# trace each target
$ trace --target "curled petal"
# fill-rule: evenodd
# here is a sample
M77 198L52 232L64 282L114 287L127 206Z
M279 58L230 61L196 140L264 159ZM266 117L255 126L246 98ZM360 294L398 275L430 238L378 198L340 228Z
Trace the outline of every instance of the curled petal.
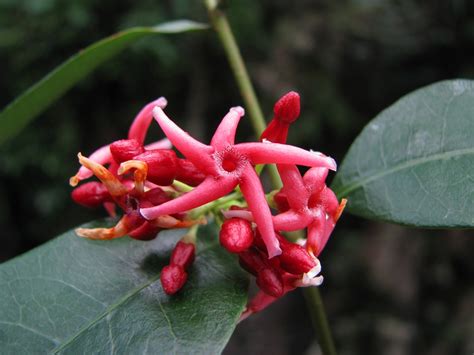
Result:
M281 178L283 183L283 191L286 195L289 205L293 210L298 211L303 208L307 206L308 202L309 194L308 190L306 188L300 173L298 169L295 165L279 164L277 166Z
M266 201L264 191L258 176L253 167L249 164L247 164L243 171L242 178L240 185L242 192L257 225L257 227L267 248L269 259L282 253L278 240L275 235L272 219L271 211Z
M248 157L254 165L259 164L289 164L316 167L325 167L331 170L337 170L337 163L330 157L318 152L308 151L294 146L283 144L267 142L260 143L256 143L243 143L235 145L235 147L239 152L241 154Z
M79 162L85 167L92 171L97 178L106 186L110 194L114 197L118 197L127 194L128 190L112 173L100 164L95 162L90 159L85 157L80 153L78 153Z
M135 169L134 176L135 190L140 193L144 193L144 183L146 179L148 170L148 166L145 162L137 160L130 160L120 164L118 171L117 170L118 175L122 175L132 169Z
M128 139L136 139L142 146L143 144L149 127L153 119L153 109L157 106L163 109L167 106L167 100L163 97L161 97L149 103L138 113L130 127L128 135Z
M283 213L273 216L273 223L275 230L280 231L294 231L306 228L313 221L313 217L309 215L306 211L297 212L290 210Z
M146 219L151 220L163 215L167 215L187 211L205 204L223 196L231 192L235 188L238 183L237 179L231 177L221 178L207 177L203 182L191 191L158 206L147 208L143 208L139 211Z
M153 111L153 115L167 137L176 148L189 160L198 168L211 173L215 173L215 164L213 160L210 156L215 150L210 146L205 145L191 137L188 133L184 131L171 120L160 107L155 107Z
M188 228L194 225L199 224L206 224L206 219L202 218L197 220L180 220L168 215L164 215L156 218L156 219L149 221L150 224L156 227L168 229L173 228Z
M121 219L114 227L110 228L94 228L90 229L86 228L77 228L75 231L78 236L89 239L100 240L108 240L123 237L131 231L139 227L139 225L144 221L137 215L124 215Z
M98 149L89 156L89 159L92 161L102 165L109 163L113 160L110 150L109 144ZM80 181L88 178L93 176L93 172L83 165L78 171L75 176L70 178L69 182L71 186L76 186Z
M223 118L220 124L216 130L211 141L211 145L217 150L221 150L225 148L230 145L234 145L236 130L239 122L241 118L245 113L244 109L241 106L231 108L227 115Z

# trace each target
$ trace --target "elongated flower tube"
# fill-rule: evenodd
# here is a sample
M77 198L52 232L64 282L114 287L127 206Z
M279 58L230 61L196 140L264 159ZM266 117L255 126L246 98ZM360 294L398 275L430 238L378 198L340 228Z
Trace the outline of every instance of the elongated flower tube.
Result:
M167 137L178 150L199 170L206 176L204 181L191 191L173 200L154 207L140 209L142 214L147 219L153 219L164 214L172 214L189 210L200 206L226 195L236 187L240 187L250 209L267 248L269 259L281 253L278 240L275 236L270 209L266 202L263 188L254 167L257 164L296 164L313 167L324 167L335 171L336 165L333 159L322 154L308 151L289 145L268 142L264 143L249 143L235 144L235 135L238 123L244 114L244 109L240 107L231 108L218 127L212 138L210 145L204 144L196 140L180 128L157 106L153 111L154 117Z

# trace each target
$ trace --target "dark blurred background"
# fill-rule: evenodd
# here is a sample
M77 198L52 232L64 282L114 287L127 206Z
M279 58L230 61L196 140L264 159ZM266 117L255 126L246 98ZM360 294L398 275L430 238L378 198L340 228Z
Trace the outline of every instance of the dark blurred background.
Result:
M299 91L302 98L302 116L291 132L289 143L323 151L341 161L351 142L370 119L401 96L419 87L444 79L474 77L474 2L469 0L340 0L275 1L227 0L227 9L266 115L270 119L274 101L290 89ZM222 50L213 32L209 31L175 36L164 36L145 39L99 69L68 93L12 140L0 147L0 262L26 251L79 224L105 215L104 211L87 211L73 204L69 197L68 177L78 168L76 152L90 153L99 146L125 136L132 118L145 103L163 94L169 99L168 113L196 136L206 139L228 107L242 103ZM340 354L472 354L474 350L474 234L469 231L424 231L365 221L345 214L322 256L325 283L321 288ZM55 67L83 47L118 30L137 25L151 25L178 18L207 21L203 5L195 0L156 1L108 0L0 0L0 108L4 106ZM225 353L274 354L319 354L302 295L295 291L264 312L239 325ZM245 119L238 132L241 140L252 139L250 126ZM155 126L150 133L152 140L163 136Z

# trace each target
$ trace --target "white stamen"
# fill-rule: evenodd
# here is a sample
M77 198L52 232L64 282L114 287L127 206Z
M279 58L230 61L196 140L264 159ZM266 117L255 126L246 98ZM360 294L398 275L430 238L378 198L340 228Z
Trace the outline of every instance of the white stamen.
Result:
M315 260L316 264L311 270L306 273L304 273L301 279L295 282L295 286L298 287L303 287L318 286L322 284L323 280L323 276L317 276L321 271L321 264L317 258L312 255L314 260Z
M309 271L304 275L306 275L310 278L313 278L317 276L321 271L321 265L318 259L316 259L317 261L317 263L315 267L314 267Z

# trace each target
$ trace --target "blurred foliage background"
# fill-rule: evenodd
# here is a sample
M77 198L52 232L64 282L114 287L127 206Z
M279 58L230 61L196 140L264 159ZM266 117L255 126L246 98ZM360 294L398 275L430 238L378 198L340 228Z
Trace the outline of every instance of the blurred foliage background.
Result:
M302 116L291 132L289 143L323 151L341 161L351 142L370 119L401 96L421 86L447 78L474 78L474 2L467 0L340 0L303 0L291 3L280 0L226 0L226 8L267 117L271 117L273 102L288 90L297 90L302 96ZM16 137L0 148L0 261L4 261L45 242L54 236L83 222L103 216L104 211L86 211L70 202L68 180L78 166L76 155L78 151L88 154L97 147L125 136L129 124L142 105L161 95L169 99L168 113L196 136L207 139L229 106L242 104L222 50L213 31L188 34L145 39L102 67L68 93ZM325 282L321 290L328 309L330 322L341 354L472 354L474 350L474 264L472 255L474 237L470 231L423 231L370 222L344 215L322 257ZM137 25L152 25L172 19L187 18L207 22L205 10L200 1L62 0L0 0L0 107L4 107L14 98L79 49L118 30ZM225 353L318 354L301 294L295 292L262 313L239 325ZM250 124L244 121L238 134L241 140L251 140ZM162 136L156 126L149 132L153 140Z

